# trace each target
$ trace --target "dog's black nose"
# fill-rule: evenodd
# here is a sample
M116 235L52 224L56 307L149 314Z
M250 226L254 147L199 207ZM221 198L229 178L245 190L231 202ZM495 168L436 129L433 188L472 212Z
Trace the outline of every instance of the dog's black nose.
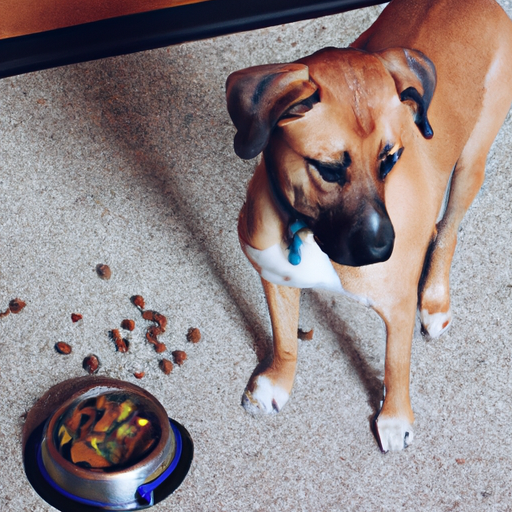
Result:
M321 249L328 255L330 259L342 265L355 266L362 266L386 261L392 254L395 236L394 230L390 219L383 204L379 202L375 204L366 204L351 215L333 215L318 222L314 228L314 232Z
M352 266L361 266L386 261L391 256L394 245L395 233L390 219L383 207L377 210L369 204L364 210L360 218L359 226L349 232L347 241L348 257Z

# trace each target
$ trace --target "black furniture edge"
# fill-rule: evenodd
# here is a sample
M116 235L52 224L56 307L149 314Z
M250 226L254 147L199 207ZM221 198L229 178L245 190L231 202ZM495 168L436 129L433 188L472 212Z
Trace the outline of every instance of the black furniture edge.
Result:
M0 78L69 64L162 47L184 42L213 37L337 13L353 9L379 4L382 0L209 0L209 1L125 16L29 35L4 39L0 39Z

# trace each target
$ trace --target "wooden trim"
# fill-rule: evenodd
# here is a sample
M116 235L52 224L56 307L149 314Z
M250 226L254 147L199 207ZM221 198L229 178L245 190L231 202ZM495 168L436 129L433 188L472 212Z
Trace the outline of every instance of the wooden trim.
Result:
M137 14L128 15L60 29L12 38L0 39L0 78L53 67L156 48L201 39L327 15L380 3L381 0L211 0L202 2Z
M71 0L0 0L0 39L15 37L48 31L123 16L194 3L204 2L208 0Z

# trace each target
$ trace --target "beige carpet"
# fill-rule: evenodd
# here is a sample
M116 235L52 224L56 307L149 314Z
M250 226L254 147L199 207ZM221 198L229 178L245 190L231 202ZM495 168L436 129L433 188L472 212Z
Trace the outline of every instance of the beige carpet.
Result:
M17 296L28 303L23 312L0 320L0 512L53 510L32 490L23 473L21 446L22 416L52 384L83 374L82 359L93 352L101 359L100 374L137 383L158 397L171 416L188 428L195 442L195 461L182 487L153 510L186 511L512 511L512 344L510 340L512 300L511 202L512 188L512 120L510 114L489 156L487 181L462 225L452 276L454 322L450 332L441 339L430 343L416 333L413 346L412 401L416 416L415 443L403 453L381 454L369 427L379 395L384 333L377 315L345 299L312 292L304 293L301 324L315 331L314 340L300 342L298 377L291 399L280 415L253 419L239 405L244 386L257 361L254 339L262 345L269 335L268 318L259 279L239 249L235 224L255 162L241 162L232 151L233 129L225 109L224 82L229 72L254 64L293 60L327 45L347 45L378 15L380 6L331 17L0 80L0 310ZM158 367L159 356L144 342L144 324L129 299L133 294L143 294L149 307L168 316L170 328L162 337L169 350L186 350L189 359L167 376ZM128 354L116 353L107 333L127 317L137 322ZM107 263L113 271L110 281L100 280L94 271L97 263ZM189 327L199 327L204 338L195 346L185 340ZM55 353L54 343L65 340L74 350L68 357ZM83 323L71 323L70 313L82 313ZM136 381L133 371L145 370L145 378ZM511 16L512 3L501 1Z

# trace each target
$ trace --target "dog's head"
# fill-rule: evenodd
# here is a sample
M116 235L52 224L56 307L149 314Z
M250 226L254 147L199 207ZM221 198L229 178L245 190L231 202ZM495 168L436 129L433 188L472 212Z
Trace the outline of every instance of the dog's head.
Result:
M294 63L259 66L235 72L227 79L227 94L228 110L237 130L234 144L237 155L245 159L253 158L263 151L268 175L277 203L290 217L303 220L312 230L321 248L332 260L344 265L359 266L388 260L392 252L395 234L385 206L384 190L386 178L406 148L402 142L404 130L410 130L411 116L424 138L432 138L433 132L427 117L427 111L435 88L436 78L434 65L426 56L415 50L394 49L372 54L352 49L328 48Z

